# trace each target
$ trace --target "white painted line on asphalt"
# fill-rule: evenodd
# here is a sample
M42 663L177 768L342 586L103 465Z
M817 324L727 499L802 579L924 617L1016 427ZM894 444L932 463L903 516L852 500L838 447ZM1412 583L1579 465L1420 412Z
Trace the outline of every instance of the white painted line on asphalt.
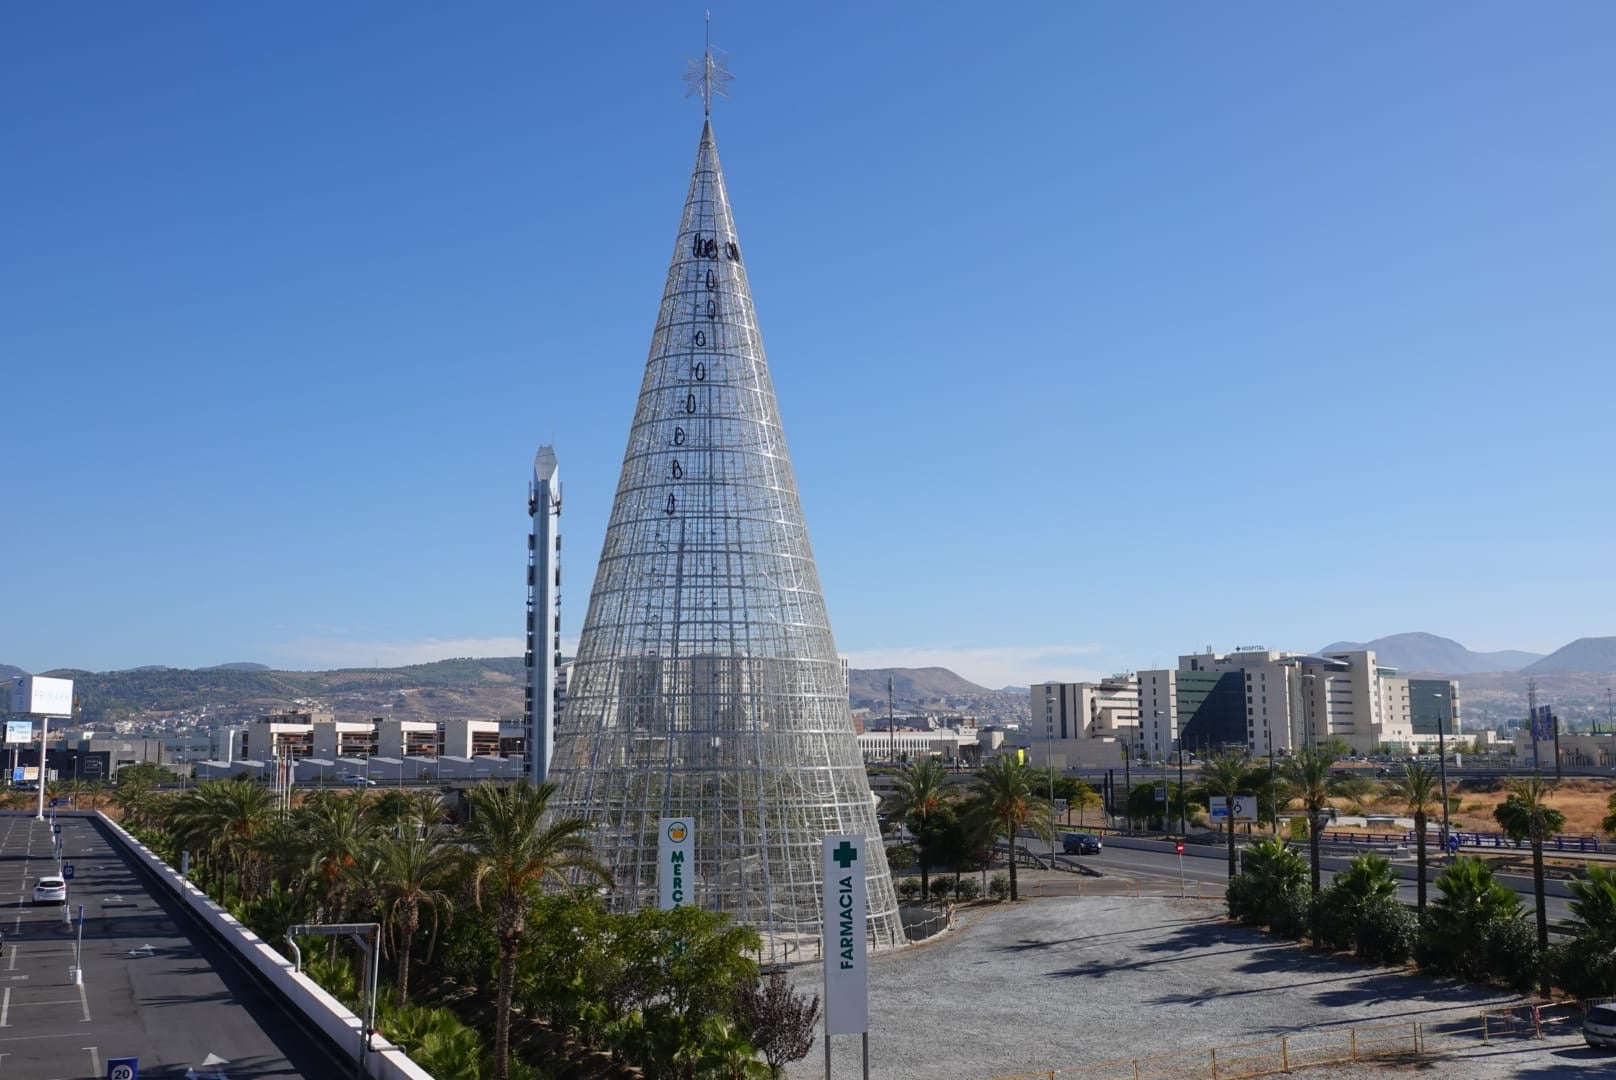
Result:
M3 996L0 996L0 1027L4 1027L9 1026L7 1022L9 1011L11 992L11 987L4 987Z
M97 1045L82 1048L90 1054L92 1062L91 1077L99 1077L103 1076L103 1072Z
M91 1022L91 1016L88 1008L86 990L81 979L78 984L78 988L80 1001L83 1011L83 1022Z

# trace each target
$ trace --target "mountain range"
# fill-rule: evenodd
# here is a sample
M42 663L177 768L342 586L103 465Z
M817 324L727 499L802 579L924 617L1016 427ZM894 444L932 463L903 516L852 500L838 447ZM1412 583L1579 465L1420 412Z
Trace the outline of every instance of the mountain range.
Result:
M279 671L254 663L232 663L197 670L155 666L101 673L61 668L39 674L73 679L82 723L89 727L129 722L139 725L155 722L196 723L204 714L209 725L242 723L271 712L295 708L332 710L344 718L378 716L400 719L519 719L527 670L521 657L502 658L460 658L398 668L366 668L323 671ZM853 707L886 712L888 679L892 679L894 708L906 713L924 709L967 712L987 722L1023 719L1028 712L1026 689L995 691L977 685L944 668L902 669L851 670L850 695ZM9 665L0 665L0 677L28 674Z
M1616 673L1616 637L1580 638L1547 655L1515 650L1484 652L1471 651L1457 641L1428 633L1412 632L1381 637L1369 642L1336 642L1319 649L1321 653L1368 649L1375 651L1378 660L1404 673L1435 674L1454 676L1483 673L1558 674L1572 673L1603 674Z

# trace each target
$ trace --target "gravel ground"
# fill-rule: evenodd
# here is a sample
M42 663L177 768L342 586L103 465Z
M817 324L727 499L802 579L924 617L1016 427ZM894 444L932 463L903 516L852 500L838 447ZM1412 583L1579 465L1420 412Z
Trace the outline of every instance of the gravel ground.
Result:
M1210 1076L1210 1056L1199 1051L1291 1034L1294 1048L1323 1033L1344 1042L1348 1028L1419 1020L1427 1033L1427 1048L1443 1051L1416 1064L1317 1066L1301 1074L1322 1080L1384 1071L1445 1078L1556 1077L1616 1072L1616 1057L1587 1050L1573 1024L1542 1040L1441 1037L1439 1029L1475 1026L1480 1010L1515 1003L1511 995L1323 957L1220 920L1221 901L1072 897L963 909L955 929L930 941L871 959L870 1075L879 1080L971 1080L1171 1053L1201 1075ZM833 1039L833 1078L860 1077L860 1041L856 1035ZM824 1044L818 1040L807 1058L787 1070L791 1080L824 1076ZM806 963L792 972L799 990L814 994L823 985L819 965ZM1057 1074L1071 1080L1098 1080L1111 1072L1076 1070ZM1147 1067L1140 1075L1170 1075Z

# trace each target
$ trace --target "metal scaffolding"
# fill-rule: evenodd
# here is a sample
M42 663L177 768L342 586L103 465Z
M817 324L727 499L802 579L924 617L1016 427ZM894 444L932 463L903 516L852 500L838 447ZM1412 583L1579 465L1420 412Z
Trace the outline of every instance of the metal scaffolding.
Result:
M758 928L771 962L813 955L821 923L821 840L828 833L862 834L881 851L874 806L850 714L847 683L826 612L710 123L704 125L591 597L557 732L551 779L559 785L551 807L593 821L596 853L617 877L611 903L623 910L656 906L657 821L672 816L695 818L695 902ZM868 931L874 948L903 942L895 895L884 860L876 858L868 871Z

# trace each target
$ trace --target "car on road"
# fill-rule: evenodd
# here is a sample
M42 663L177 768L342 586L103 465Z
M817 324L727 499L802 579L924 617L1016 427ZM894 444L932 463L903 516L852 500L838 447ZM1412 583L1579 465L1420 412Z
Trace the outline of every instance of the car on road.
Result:
M57 875L49 875L41 878L35 885L34 894L34 903L65 903L67 896L67 884L64 877Z
M344 778L345 782L358 787L368 787L377 785L376 781L360 775L351 775Z
M1591 1007L1584 1019L1582 1029L1585 1040L1589 1046L1599 1048L1616 1048L1616 1003Z
M1088 855L1101 853L1102 843L1101 838L1092 834L1077 832L1070 832L1062 834L1063 851L1067 854Z

